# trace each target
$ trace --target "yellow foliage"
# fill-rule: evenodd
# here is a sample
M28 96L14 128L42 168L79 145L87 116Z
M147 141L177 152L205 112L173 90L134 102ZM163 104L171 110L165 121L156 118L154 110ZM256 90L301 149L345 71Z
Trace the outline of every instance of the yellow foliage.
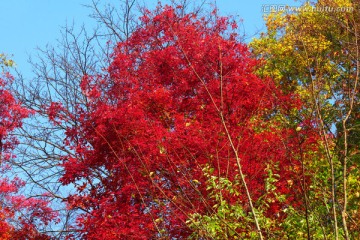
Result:
M9 60L5 54L1 54L0 52L0 66L11 67L15 66L14 65L14 61L10 59Z

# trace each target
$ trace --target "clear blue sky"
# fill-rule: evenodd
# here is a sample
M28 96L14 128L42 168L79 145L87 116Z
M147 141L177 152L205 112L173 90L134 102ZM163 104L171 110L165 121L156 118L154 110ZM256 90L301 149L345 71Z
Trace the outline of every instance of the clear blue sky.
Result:
M87 16L91 13L89 9L82 6L85 4L90 4L91 0L63 0L59 1L53 0L0 0L0 53L5 53L11 56L17 65L17 69L25 75L30 74L31 70L30 66L27 62L29 55L35 55L37 47L43 48L47 44L56 45L56 41L60 36L60 28L66 24L74 22L78 25L84 24L92 26L95 23ZM246 1L242 0L216 0L221 14L239 15L243 20L245 31L247 36L252 36L260 30L265 30L262 18L262 6L266 4L282 4L286 3L291 4L292 1L286 0L250 0ZM156 0L142 0L152 6L158 1ZM102 0L103 3L112 3L116 4L119 1L111 0Z

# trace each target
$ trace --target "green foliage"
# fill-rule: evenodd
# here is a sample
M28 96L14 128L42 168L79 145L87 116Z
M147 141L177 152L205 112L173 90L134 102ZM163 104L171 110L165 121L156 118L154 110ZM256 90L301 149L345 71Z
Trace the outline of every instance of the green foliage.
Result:
M192 213L187 221L188 226L194 231L190 238L191 239L258 239L258 233L253 229L254 221L250 211L246 207L247 203L239 198L241 186L240 182L236 179L232 181L224 177L218 177L213 174L214 170L207 165L203 169L204 175L207 179L206 184L211 199L214 203L210 208L209 214ZM282 214L288 215L287 219L282 223L273 219L267 215L267 211L271 208L271 204L275 202L284 202L286 198L285 194L280 194L277 189L276 184L282 176L275 173L278 168L278 164L268 165L265 170L266 174L265 183L265 191L263 195L255 201L256 208L256 212L264 234L269 239L279 239L292 230L291 224L299 220L292 212L293 208L290 206L281 210ZM231 203L223 195L229 195L237 200Z
M225 191L233 196L239 197L238 187L240 184L238 180L232 182L228 179L224 177L213 176L214 169L206 165L203 169L204 176L207 178L206 185L206 190L209 191L209 197L216 204L210 206L212 214L210 215L202 215L198 213L192 213L187 221L189 227L195 230L190 238L193 239L205 238L216 239L227 239L231 238L236 239L241 239L244 237L245 233L248 234L249 227L248 223L253 222L253 218L244 210L241 204L229 204L228 201L224 199L223 195ZM255 237L258 237L255 232Z

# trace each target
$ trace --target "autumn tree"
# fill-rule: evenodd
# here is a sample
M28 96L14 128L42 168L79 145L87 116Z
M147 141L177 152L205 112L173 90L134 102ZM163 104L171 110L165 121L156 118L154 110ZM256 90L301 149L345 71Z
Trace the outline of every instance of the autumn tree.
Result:
M256 56L267 61L259 73L262 76L271 76L284 91L299 93L304 103L302 112L311 117L318 130L318 134L321 138L322 157L305 159L304 164L306 171L313 180L306 197L309 211L307 224L294 228L294 237L299 229L308 239L322 237L339 239L343 237L347 239L359 237L359 150L359 83L359 1L322 0L313 5L307 3L297 12L283 12L273 13L267 16L267 31L260 38L253 41L251 45ZM295 213L301 218L306 219L306 213Z
M159 6L155 11L145 11L138 28L124 41L118 42L113 52L110 65L103 74L84 74L80 86L83 102L74 102L72 113L62 102L51 102L46 112L56 127L69 120L78 123L66 128L65 148L72 152L60 159L65 172L60 180L64 184L74 184L76 192L66 199L69 208L79 209L83 212L77 219L78 237L86 239L106 239L199 238L267 238L281 236L280 224L286 216L286 208L300 208L303 201L300 182L308 182L306 177L295 177L301 166L299 158L306 151L316 150L316 136L312 134L312 122L306 120L296 126L287 126L284 122L291 112L300 110L301 103L294 94L283 94L270 78L260 78L255 74L260 62L252 58L245 44L239 42L236 32L237 24L232 19L217 16L216 9L209 17L200 17L195 13L183 14L182 7ZM302 132L297 131L296 127L302 127Z

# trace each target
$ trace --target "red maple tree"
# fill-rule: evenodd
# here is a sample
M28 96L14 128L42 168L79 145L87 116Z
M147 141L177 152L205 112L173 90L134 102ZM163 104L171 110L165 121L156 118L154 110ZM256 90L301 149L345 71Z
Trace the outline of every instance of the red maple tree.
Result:
M65 143L73 149L74 155L65 156L63 160L64 174L61 180L63 184L74 184L78 192L67 199L69 207L84 210L77 220L78 228L83 239L126 239L183 238L191 234L192 230L185 224L190 214L211 212L215 201L210 198L203 169L208 166L214 170L213 175L224 177L233 182L243 180L237 187L241 194L237 196L224 192L224 199L230 203L241 203L246 211L251 211L251 200L255 201L265 193L266 166L277 163L280 167L275 170L282 177L275 183L279 192L287 196L287 201L281 203L274 200L267 214L271 217L280 212L282 207L291 202L300 201L298 195L300 191L295 183L291 191L288 185L294 171L300 168L300 164L293 156L299 152L299 144L307 144L298 138L295 130L284 126L280 121L274 120L276 115L285 115L301 106L296 96L283 94L270 79L260 79L254 72L260 63L252 58L245 44L240 42L236 33L236 23L227 18L218 17L215 12L208 18L201 18L194 14L181 15L171 7L159 7L155 12L147 11L141 19L142 25L124 42L119 42L113 54L113 60L108 69L108 74L99 76L84 76L81 87L87 98L86 107L78 106L76 118L81 124L67 130ZM49 116L55 123L62 120L62 114L67 114L60 104L54 102L49 108Z

